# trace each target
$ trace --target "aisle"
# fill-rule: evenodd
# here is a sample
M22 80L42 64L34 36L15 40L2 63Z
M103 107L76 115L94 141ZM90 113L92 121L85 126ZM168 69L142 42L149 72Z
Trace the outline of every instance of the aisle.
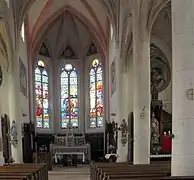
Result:
M54 168L53 167L53 171L50 171L49 174L49 180L61 180L65 179L72 180L89 180L89 165L81 165L76 168L72 167L66 167L58 168L60 167Z

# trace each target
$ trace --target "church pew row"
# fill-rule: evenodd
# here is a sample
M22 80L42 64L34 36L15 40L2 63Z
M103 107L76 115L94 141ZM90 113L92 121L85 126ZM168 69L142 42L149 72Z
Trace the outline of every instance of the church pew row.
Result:
M91 179L97 180L105 178L104 177L106 172L106 175L111 174L115 175L120 174L126 175L130 172L132 174L137 173L135 174L139 174L145 171L147 172L144 172L148 174L152 172L155 174L156 173L170 174L170 165L168 164L164 166L165 165L149 165L149 167L146 165L138 165L134 166L130 164L126 163L103 163L94 164L96 163L91 163L90 169L91 173ZM161 171L158 171L158 167L159 169ZM144 171L141 170L144 169Z
M102 179L106 176L110 174L114 175L121 174L124 176L126 176L130 171L131 175L135 173L138 174L142 174L142 172L147 171L144 173L148 174L152 173L154 174L158 173L162 173L163 175L171 173L170 172L170 167L169 165L163 166L165 165L158 165L158 167L157 167L154 165L150 165L149 167L146 165L137 165L134 167L133 165L125 163L108 163L104 164L100 163L102 164L91 164L91 179L97 180ZM144 171L141 170L144 169Z
M9 164L11 165L0 166L0 180L3 179L12 179L31 180L48 180L48 172L46 164Z
M34 164L28 163L24 163L22 164L13 164L10 166L20 166L22 168L28 168L36 170L36 173L38 177L42 180L42 179L44 180L48 180L48 165L46 164Z
M91 180L108 180L112 179L117 180L133 180L131 179L138 180L149 180L147 179L154 180L160 180L164 179L168 180L173 179L183 179L187 180L188 179L192 179L194 180L194 177L171 177L170 168L170 163L159 164L139 165L132 165L125 163L91 163L90 169L91 175Z
M14 176L10 176L6 175L8 176L2 176L1 175L0 180L28 180L28 178L24 176L16 176L12 177Z

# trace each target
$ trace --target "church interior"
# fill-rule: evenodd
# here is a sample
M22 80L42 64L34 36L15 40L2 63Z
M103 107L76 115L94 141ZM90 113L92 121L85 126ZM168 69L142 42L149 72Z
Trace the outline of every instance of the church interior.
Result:
M134 179L140 180L149 179L194 179L194 110L194 52L194 0L33 0L0 0L0 113L1 117L0 126L0 179L20 180L87 179L94 180L123 179L127 180Z

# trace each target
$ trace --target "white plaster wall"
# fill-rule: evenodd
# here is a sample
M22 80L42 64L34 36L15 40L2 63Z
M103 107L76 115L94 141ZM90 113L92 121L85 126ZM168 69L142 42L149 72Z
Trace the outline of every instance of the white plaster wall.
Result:
M20 38L19 43L19 56L21 59L21 60L24 64L26 68L27 78L27 88L29 84L28 81L28 60L27 49L27 45L26 41L22 42L24 41ZM21 113L23 109L23 112L28 116L22 117L21 122L21 123L26 122L30 120L29 113L29 99L28 88L27 90L27 99L20 91L20 101ZM18 60L19 62L19 59Z

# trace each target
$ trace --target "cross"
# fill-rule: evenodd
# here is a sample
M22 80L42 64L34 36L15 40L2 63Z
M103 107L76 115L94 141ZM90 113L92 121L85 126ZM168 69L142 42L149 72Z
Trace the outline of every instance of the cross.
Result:
M194 100L194 89L189 89L187 92L187 96L189 100Z

